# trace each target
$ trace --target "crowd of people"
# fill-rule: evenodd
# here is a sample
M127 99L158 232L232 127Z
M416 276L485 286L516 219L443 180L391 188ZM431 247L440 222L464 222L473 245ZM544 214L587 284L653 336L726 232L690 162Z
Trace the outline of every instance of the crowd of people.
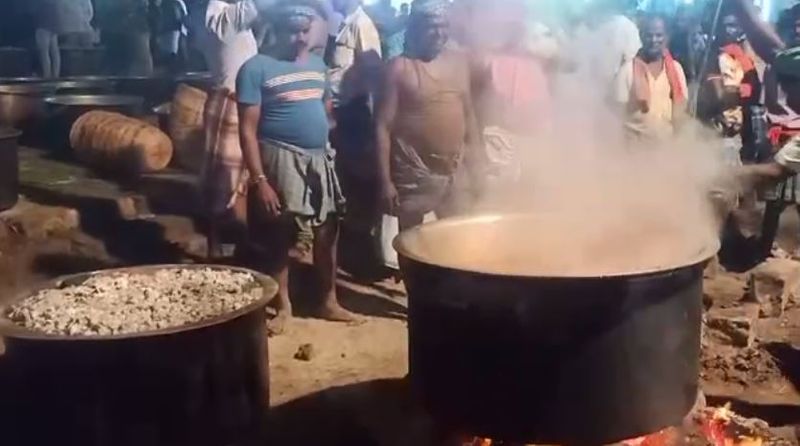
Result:
M493 181L511 185L521 177L521 140L531 141L553 131L553 111L566 77L579 76L615 120L629 145L666 144L691 121L710 128L741 177L756 182L782 184L769 199L773 215L795 198L793 177L800 169L800 9L785 10L776 27L763 22L751 0L722 0L681 7L671 17L640 13L632 0L593 0L587 8L558 22L547 21L524 0L416 0L396 10L388 0L367 6L356 0L36 0L42 5L70 4L72 21L64 27L56 6L43 7L35 34L44 76L58 76L57 42L66 36L88 45L99 36L105 46L117 48L119 71L150 74L159 53L169 65L186 66L196 53L217 82L204 111L207 160L203 180L211 256L222 255L222 230L232 222L247 230L237 239L258 262L261 268L275 275L282 286L271 326L277 333L292 314L288 283L289 252L303 233L313 237L313 262L319 278L320 317L347 322L357 319L339 305L336 294L337 246L342 223L364 244L371 244L384 215L397 216L401 230L420 225L430 214L440 218L465 213Z

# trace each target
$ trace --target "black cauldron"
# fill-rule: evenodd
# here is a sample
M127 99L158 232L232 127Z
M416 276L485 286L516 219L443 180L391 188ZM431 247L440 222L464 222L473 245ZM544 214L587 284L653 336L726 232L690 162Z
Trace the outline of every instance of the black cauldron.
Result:
M14 206L18 202L19 182L18 141L21 134L18 130L0 127L0 211L6 210Z
M265 420L269 405L269 380L265 306L277 292L277 283L255 272L222 266L163 265L104 271L67 277L45 283L28 292L20 294L16 300L27 298L39 290L81 283L91 276L124 272L151 274L166 268L208 268L250 272L265 291L263 299L237 311L187 326L129 335L82 337L48 335L21 328L4 318L5 312L0 306L0 339L5 343L5 352L0 348L0 425L5 445L121 446L214 446L234 444L263 444Z
M401 234L395 242L409 295L409 334L410 376L428 411L443 426L452 431L513 442L543 444L608 444L680 424L695 402L698 386L702 301L703 266L718 248L714 240L701 242L674 263L634 267L626 271L589 270L584 274L559 274L546 268L542 274L523 275L525 256L510 265L515 274L481 266L492 249L515 249L511 243L521 244L524 252L525 235L560 227L547 217L523 216L488 216L438 221ZM546 246L537 254L546 260L556 245L541 238ZM615 247L619 251L631 250L623 241Z

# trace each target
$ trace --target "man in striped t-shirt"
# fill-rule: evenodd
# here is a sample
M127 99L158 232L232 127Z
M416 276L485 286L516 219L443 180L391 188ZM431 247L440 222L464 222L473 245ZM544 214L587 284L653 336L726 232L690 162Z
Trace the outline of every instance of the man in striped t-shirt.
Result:
M298 226L309 225L314 233L314 266L319 275L322 293L319 316L329 320L351 322L357 318L340 306L337 299L335 281L337 266L336 249L340 217L343 210L343 199L334 168L333 152L328 148L328 84L324 62L312 53L316 21L325 20L325 11L314 0L283 0L275 9L274 26L276 42L266 55L258 55L246 62L239 73L237 81L241 137L244 159L253 182L250 192L249 226L253 246L262 253L266 269L276 277L281 288L276 304L278 316L269 323L273 333L280 333L293 312L288 293L288 252L297 239Z

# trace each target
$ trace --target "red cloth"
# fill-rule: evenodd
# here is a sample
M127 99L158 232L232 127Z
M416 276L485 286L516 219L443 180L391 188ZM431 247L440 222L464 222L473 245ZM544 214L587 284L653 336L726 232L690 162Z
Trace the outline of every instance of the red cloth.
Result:
M796 129L789 129L780 125L770 127L768 133L768 137L774 149L780 147L782 143L791 138L800 135L800 130Z
M745 74L746 73L757 70L756 69L755 63L751 57L746 53L741 45L737 43L733 43L726 45L721 48L722 52L732 57L742 68ZM740 97L744 99L748 99L753 96L754 86L749 83L746 80L742 82L740 89Z
M651 98L651 94L647 76L648 67L646 61L642 58L641 53L634 59L633 66L634 72L633 79L632 96L643 112L648 112ZM678 73L678 63L673 57L669 50L664 50L664 67L671 90L671 96L673 103L677 104L685 102L688 96L684 88Z

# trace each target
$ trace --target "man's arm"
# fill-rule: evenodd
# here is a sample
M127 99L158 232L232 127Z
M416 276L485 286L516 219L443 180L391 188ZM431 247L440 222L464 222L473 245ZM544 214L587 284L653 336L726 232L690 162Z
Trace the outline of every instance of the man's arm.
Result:
M375 119L375 143L377 150L378 169L384 203L387 210L391 211L397 203L397 193L392 182L391 173L391 138L392 128L398 111L399 101L399 84L402 72L401 59L397 58L391 62L385 72L381 89L377 97L377 103Z
M88 22L91 22L94 18L94 9L91 1L90 0L86 0L84 4L84 15Z
M272 216L280 216L281 208L280 200L265 175L257 135L261 112L262 94L261 89L264 79L264 73L254 58L244 64L238 73L236 85L238 98L239 126L239 133L244 162L255 187L255 191L265 211Z
M739 19L749 38L753 48L762 59L768 63L772 63L777 52L786 49L786 44L772 27L761 19L757 10L752 0L722 0L732 6L736 12Z
M246 167L250 175L254 180L264 176L263 166L260 154L257 135L258 122L260 118L260 106L239 103L238 107L239 115L239 124L240 140Z
M465 78L463 82L464 86L463 98L464 116L466 127L465 143L467 148L470 152L471 161L479 165L484 159L482 130L479 125L473 100L472 89L472 79L469 62L466 62L461 72L464 73Z
M225 40L230 36L251 29L255 23L258 17L258 10L253 0L243 0L232 4L227 5L222 13L211 17L206 17L206 27L216 35L220 39Z
M369 92L373 97L381 87L382 71L384 67L382 57L382 53L380 35L373 24L358 27L356 34L355 63L367 79L364 79Z
M239 122L240 140L244 161L253 183L257 195L267 213L275 217L279 216L281 212L281 204L277 194L270 184L267 177L264 173L257 135L258 123L260 119L260 105L252 105L239 103L238 109L239 113Z

